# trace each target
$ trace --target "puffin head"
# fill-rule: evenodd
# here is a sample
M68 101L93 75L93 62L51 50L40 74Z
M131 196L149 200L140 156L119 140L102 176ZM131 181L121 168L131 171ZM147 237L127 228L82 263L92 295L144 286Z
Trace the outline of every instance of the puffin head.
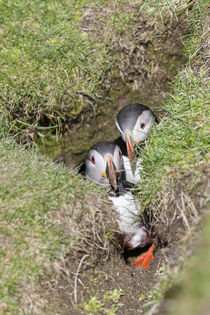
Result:
M110 142L106 141L100 141L95 144L89 149L86 160L85 165L85 172L86 178L102 185L110 185L116 192L119 187L120 179L123 169L123 165L122 152L118 146Z
M126 106L120 110L116 118L116 125L121 134L122 139L126 142L127 151L128 155L131 165L132 165L134 160L136 156L135 151L135 147L139 144L145 140L153 124L157 119L153 113L148 107L138 103L131 103Z

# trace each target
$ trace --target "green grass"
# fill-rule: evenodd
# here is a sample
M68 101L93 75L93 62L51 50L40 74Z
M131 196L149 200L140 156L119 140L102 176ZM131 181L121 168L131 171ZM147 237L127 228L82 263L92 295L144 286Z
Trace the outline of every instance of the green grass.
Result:
M28 2L18 0L16 1L2 1L0 5L1 19L1 31L0 35L1 41L0 57L1 61L0 78L0 110L5 112L8 118L14 121L9 127L16 130L30 124L34 126L51 122L53 125L58 124L61 118L75 118L85 107L82 92L95 99L106 73L110 68L112 64L109 53L102 40L96 43L90 37L87 32L81 31L78 22L87 7L96 6L106 1L54 1L41 1L35 0Z
M0 6L0 19L1 25L0 38L1 42L0 51L0 112L6 117L5 122L9 130L17 132L23 129L28 129L28 134L43 132L53 126L59 130L62 123L78 117L81 112L89 110L95 112L95 100L99 101L109 85L110 80L115 78L116 72L116 57L110 44L112 34L119 33L123 34L136 20L133 12L122 12L120 0L113 1L118 7L117 12L110 9L108 21L101 14L103 7L109 6L109 1L103 0L79 0L69 1L65 0L59 1L55 0L47 1L34 0L29 3L22 0L16 1L1 1ZM94 36L84 28L90 26L85 24L83 29L80 24L87 9L100 9L97 18L93 15L90 28L95 28L95 33L100 32L97 28L104 27L105 31L99 37ZM97 19L101 21L98 25Z
M167 103L163 107L166 113L160 124L152 131L147 148L141 153L144 160L144 180L141 186L142 195L146 203L152 200L155 193L156 194L166 187L167 178L172 178L186 172L191 172L197 176L200 171L199 169L202 162L206 160L206 156L209 146L209 139L207 117L209 113L209 103L208 101L210 96L208 84L205 81L202 72L196 75L191 68L182 71L177 77L173 85L175 93L171 97Z
M189 18L192 24L192 32L185 44L185 51L186 55L189 59L189 63L184 69L180 71L171 85L172 91L167 101L161 107L165 114L159 125L151 131L146 149L141 152L144 162L144 178L141 184L142 197L146 206L153 199L154 193L161 197L161 191L165 189L169 183L168 178L172 180L187 172L194 174L195 182L192 186L196 183L202 173L201 166L203 162L206 163L210 141L209 132L209 123L207 118L209 114L209 102L210 98L209 85L205 68L193 69L191 62L194 55L194 63L197 59L195 53L198 49L202 51L202 42L200 41L202 30L201 20L205 19L206 7L207 1L199 1L193 9ZM203 62L202 56L199 55L201 62Z
M77 243L77 238L74 225L75 210L79 216L84 211L89 211L88 206L83 204L83 198L92 192L91 185L84 181L82 177L64 168L60 165L55 165L45 157L38 155L33 151L27 151L24 147L20 147L15 144L13 140L3 139L0 142L0 202L1 206L0 219L0 229L1 233L0 240L1 245L0 258L0 274L1 278L0 291L0 309L17 314L19 300L21 296L21 286L24 290L24 284L37 282L43 273L55 276L56 272L53 267L57 261L57 266L65 253L70 251Z
M90 206L84 204L95 186L88 185L79 175L69 171L60 165L55 165L47 158L16 144L13 139L8 138L8 129L18 132L21 127L31 125L39 130L41 121L45 126L45 119L53 125L58 123L61 118L76 117L86 105L78 94L78 90L96 99L100 87L114 60L102 39L98 46L86 33L79 31L78 23L87 5L105 4L107 1L72 1L70 6L68 1L50 1L46 2L35 0L28 2L19 0L1 2L0 7L2 28L0 32L1 39L0 54L1 63L0 72L0 120L0 228L1 232L0 269L1 282L0 287L0 312L17 314L20 310L23 287L30 283L38 286L40 277L44 276L48 278L55 276L56 271L54 266L71 249L77 244L77 236L68 226L69 219L74 220L75 211L82 215L84 211L90 211ZM146 149L143 154L144 164L144 178L141 187L144 205L159 202L165 188L169 189L167 179L175 179L187 172L191 172L199 179L202 172L200 166L205 163L208 143L207 124L209 91L203 70L197 72L190 66L179 74L173 84L173 93L164 107L166 114L157 128L153 129ZM193 56L199 46L199 32L192 37L186 46L187 54ZM115 13L112 18L118 32L125 33L126 29L122 23L123 17ZM133 17L126 13L126 23L131 26ZM76 199L79 204L75 207Z
M139 11L131 8L122 0L107 1L103 0L83 0L63 1L53 0L48 1L34 0L27 2L23 0L8 1L0 2L0 21L1 25L0 38L0 112L6 117L5 122L9 130L17 133L21 130L27 130L27 135L33 139L36 135L47 130L53 126L59 131L62 126L66 122L78 117L81 112L96 111L96 101L99 102L104 93L110 86L110 82L119 78L119 69L120 59L116 47L119 36L126 36L138 20L140 14L152 14L145 9L155 7L161 16L165 14L173 17L180 8L181 0L175 4L170 1L164 1L160 3L156 1L134 1L133 8L140 7ZM84 28L80 24L84 19L83 15L88 9L98 10L98 15L90 16L88 22L84 22ZM89 27L95 32L85 31ZM131 51L133 49L130 42Z
M204 174L208 164L208 155L210 144L209 130L210 98L209 80L207 74L205 43L206 37L202 38L203 32L203 23L206 19L206 1L199 1L193 9L189 18L192 20L193 32L186 43L185 48L189 61L185 68L180 71L172 84L172 91L162 108L166 112L159 125L152 129L146 148L141 152L143 160L143 178L140 189L140 194L143 207L150 209L155 216L164 221L159 204L166 202L167 211L169 216L169 193L173 190L175 199L173 212L176 207L175 202L179 202L181 190L185 188L185 193L192 197L199 185L203 185L202 194L207 199L204 188L207 184ZM152 289L147 297L144 306L147 310L152 305L159 304L163 298L165 291L172 287L170 296L166 295L166 303L168 297L172 310L168 313L179 314L197 314L202 311L207 313L209 302L209 274L207 265L209 264L209 231L210 221L208 215L205 222L203 235L201 243L194 242L198 249L194 252L196 257L190 258L192 265L188 262L189 256L177 257L176 266L165 270L159 277L159 284ZM188 238L193 235L193 223L191 232L187 231ZM200 199L198 196L196 202L199 208ZM188 252L187 241L183 247ZM183 280L180 284L181 277L187 273ZM184 181L186 175L189 179Z

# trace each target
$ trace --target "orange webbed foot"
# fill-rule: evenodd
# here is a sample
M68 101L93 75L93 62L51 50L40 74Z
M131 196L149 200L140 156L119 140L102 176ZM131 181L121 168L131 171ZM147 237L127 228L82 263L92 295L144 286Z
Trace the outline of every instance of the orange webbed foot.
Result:
M150 262L154 257L154 253L153 255L154 246L156 245L152 244L146 253L142 255L135 260L133 264L133 267L138 268L142 267L144 268L148 268L150 266Z

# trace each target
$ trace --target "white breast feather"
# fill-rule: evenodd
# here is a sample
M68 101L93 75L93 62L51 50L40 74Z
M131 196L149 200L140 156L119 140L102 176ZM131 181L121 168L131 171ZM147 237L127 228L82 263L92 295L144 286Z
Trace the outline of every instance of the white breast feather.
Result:
M128 157L123 155L123 159L124 167L126 174L126 181L131 182L129 183L137 184L140 180L140 172L141 172L143 168L142 167L142 160L140 158L137 160L135 174L133 174L131 167L130 162Z
M117 213L117 221L121 232L125 234L132 235L130 239L130 246L131 248L135 248L139 246L140 242L146 242L147 238L148 238L147 229L144 224L142 224L140 216L139 218L140 208L135 200L135 199L131 192L127 192L117 197L115 196L116 197L109 196L109 198L112 202L115 210Z
M120 230L124 232L130 232L135 231L138 226L139 228L139 220L140 220L138 216L140 210L135 201L134 197L131 192L128 192L116 197L109 196L110 201L111 200L118 215L117 219L119 226Z

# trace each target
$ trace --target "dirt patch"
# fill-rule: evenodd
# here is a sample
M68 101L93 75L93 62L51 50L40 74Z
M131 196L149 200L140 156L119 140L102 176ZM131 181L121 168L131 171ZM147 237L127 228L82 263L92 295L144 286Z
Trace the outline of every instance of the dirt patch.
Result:
M115 314L135 314L144 313L144 308L142 308L146 301L147 297L159 280L158 274L164 264L171 267L179 264L180 256L183 250L178 241L187 239L195 228L200 229L198 222L205 202L208 195L206 185L208 174L207 170L205 170L202 177L198 180L193 190L189 193L192 180L192 175L184 174L176 183L175 189L164 194L165 197L171 196L167 202L167 209L161 204L158 215L157 212L148 218L153 230L153 240L156 244L155 257L148 269L135 269L131 266L132 256L126 261L115 242L118 238L113 239L113 244L112 248L107 255L103 255L99 254L97 259L90 264L88 256L89 247L87 243L87 252L72 252L66 257L64 270L57 282L45 288L45 297L48 301L48 312L53 312L53 314L87 314L92 312L94 307L97 309L96 313L101 314L112 314L108 312L115 309ZM107 296L113 294L114 290L123 294L116 300L107 298ZM188 254L193 251L188 248ZM167 217L165 212L167 210Z
M116 253L106 262L99 261L96 266L89 270L85 270L80 274L77 286L77 294L78 304L75 303L75 284L74 280L75 276L71 279L63 275L60 280L57 286L50 291L50 310L56 310L56 314L87 314L90 309L85 305L90 301L91 297L96 297L100 302L104 304L99 311L100 314L107 314L113 306L117 307L117 314L138 314L138 310L142 304L140 300L140 295L146 295L156 281L155 278L155 273L163 261L163 257L160 250L156 250L155 258L148 269L141 269L137 270L126 263L122 256ZM107 300L106 296L108 292L116 290L121 290L122 294L119 301ZM76 275L77 266L75 266L74 271Z

